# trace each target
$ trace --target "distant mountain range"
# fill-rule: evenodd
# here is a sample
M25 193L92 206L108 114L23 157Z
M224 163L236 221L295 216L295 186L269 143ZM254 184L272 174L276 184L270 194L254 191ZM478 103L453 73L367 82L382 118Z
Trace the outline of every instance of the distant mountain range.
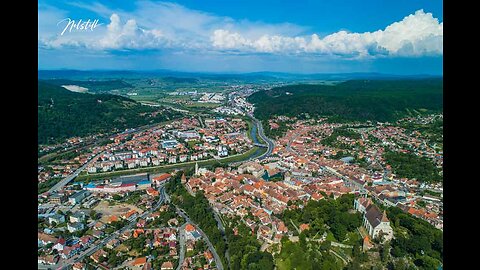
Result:
M283 80L287 81L294 80L337 80L368 79L413 79L440 78L443 76L425 74L409 75L400 75L376 73L329 73L307 74L301 74L274 72L229 73L211 73L189 72L184 72L168 70L134 71L100 70L81 71L79 70L38 70L38 79L78 79L82 80L97 79L118 79L122 78L127 79L141 78L162 77L173 82L177 82L177 80L181 82L195 83L198 79L221 80L256 81ZM179 80L175 78L188 78L188 80Z

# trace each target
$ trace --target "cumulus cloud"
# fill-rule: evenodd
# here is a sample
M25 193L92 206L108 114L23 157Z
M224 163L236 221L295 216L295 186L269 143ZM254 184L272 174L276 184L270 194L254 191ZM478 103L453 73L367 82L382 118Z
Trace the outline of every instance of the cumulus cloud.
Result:
M314 33L307 35L308 28L290 23L272 24L242 20L237 20L187 8L174 3L141 1L135 4L135 9L128 11L112 9L96 2L91 5L73 4L78 8L88 9L104 18L102 26L91 32L76 32L59 36L60 29L48 27L67 15L59 10L39 8L39 35L38 43L39 48L56 49L66 47L83 47L97 51L134 50L157 50L168 49L180 51L238 53L246 54L255 53L295 55L333 55L345 58L396 56L410 57L428 55L443 55L443 24L430 13L419 10L400 21L391 24L383 29L371 32L357 33L340 31L322 37Z
M350 33L346 31L340 31L321 38L317 35L292 37L266 34L256 39L250 39L237 32L220 29L214 30L211 39L212 45L218 49L268 53L311 53L359 57L383 55L402 56L443 55L443 22L441 23L430 13L426 13L421 9L406 17L402 21L393 23L384 29L373 32L357 33Z
M110 22L107 26L107 31L104 37L99 40L98 46L103 49L149 49L161 47L166 45L168 41L164 37L161 31L157 29L146 30L139 27L134 19L130 19L123 25L119 16L115 13L110 16Z
M39 46L48 49L56 49L64 47L83 47L95 50L132 50L153 49L169 46L169 40L167 40L159 29L144 29L138 26L135 19L130 19L123 23L118 14L113 13L110 17L110 23L103 29L97 29L90 31L67 32L66 34L62 35L57 34L53 36L47 37L39 35Z

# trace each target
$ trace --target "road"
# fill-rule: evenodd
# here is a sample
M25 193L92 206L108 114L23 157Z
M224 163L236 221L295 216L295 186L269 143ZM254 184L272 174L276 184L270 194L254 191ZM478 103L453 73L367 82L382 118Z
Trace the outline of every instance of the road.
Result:
M181 216L189 223L190 223L195 226L197 230L204 239L208 246L210 251L213 255L216 265L217 269L222 270L224 269L223 266L222 262L215 248L211 242L210 241L208 237L199 226L190 219L183 210L179 208L176 205L177 213L177 214Z
M267 151L261 155L256 159L261 160L262 160L268 157L272 154L274 147L275 146L274 141L267 137L264 133L263 126L260 121L253 117L254 116L250 114L248 115L252 120L255 125L256 125L258 134L263 141L267 144Z
M179 262L177 267L176 270L180 270L181 266L182 265L185 258L185 228L188 223L189 222L185 222L179 229L179 241L180 247Z
M97 158L103 153L100 153L98 154L76 170L71 174L57 183L47 191L50 193L60 190L61 189L67 184L80 174L88 165L97 160Z
M217 222L217 224L218 228L221 233L226 246L225 256L229 265L230 265L230 258L228 248L228 243L225 232L225 227L224 229L223 223L218 213L214 210L213 211L214 217Z

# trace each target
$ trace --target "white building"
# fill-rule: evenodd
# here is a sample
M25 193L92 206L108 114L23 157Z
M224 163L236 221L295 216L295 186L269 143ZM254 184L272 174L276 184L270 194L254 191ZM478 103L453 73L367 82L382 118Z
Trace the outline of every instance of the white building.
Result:
M373 239L380 236L383 237L383 241L390 241L393 237L393 230L387 217L385 210L384 209L383 214L374 204L370 204L366 209L363 220L363 224L369 234Z

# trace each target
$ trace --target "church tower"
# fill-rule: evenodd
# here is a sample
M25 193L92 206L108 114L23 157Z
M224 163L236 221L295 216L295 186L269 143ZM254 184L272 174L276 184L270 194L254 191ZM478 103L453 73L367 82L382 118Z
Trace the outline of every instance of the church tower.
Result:
M199 174L198 169L198 162L196 162L195 167L195 176L198 176L199 175L198 172Z
M181 179L181 183L184 184L188 181L187 180L185 174L186 173L183 173Z

